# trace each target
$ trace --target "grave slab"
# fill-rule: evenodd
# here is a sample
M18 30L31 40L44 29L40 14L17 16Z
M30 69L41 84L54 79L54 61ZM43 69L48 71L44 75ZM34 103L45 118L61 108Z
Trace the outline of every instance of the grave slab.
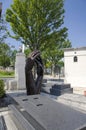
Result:
M60 103L58 103L47 97L40 95L34 95L32 96L24 96L14 97L14 99L17 103L18 107L17 110L21 111L21 115L22 114L27 121L28 119L28 122L36 129L34 130L39 130L36 128L39 127L40 127L40 130L85 130L86 128L86 113L81 112L65 105ZM20 110L24 110L22 111ZM37 127L35 127L36 125Z

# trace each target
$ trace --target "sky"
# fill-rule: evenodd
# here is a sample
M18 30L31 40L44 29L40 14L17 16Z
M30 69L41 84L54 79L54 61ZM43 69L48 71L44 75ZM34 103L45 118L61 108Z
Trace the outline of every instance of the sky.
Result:
M68 29L68 37L71 42L73 47L82 47L86 46L86 0L65 0L65 6L64 4L65 12L65 16L64 23L65 25Z
M68 28L68 39L69 39L71 43L73 48L83 47L86 46L86 0L63 0L65 1L64 4L65 13L64 14L65 18L64 19L64 26ZM0 0L1 3L2 1L3 5L3 7L2 5L3 10L2 14L5 14L6 9L10 7L10 5L12 2L12 0ZM17 41L10 38L8 38L7 41L9 44L14 45L15 45L16 49L17 48L20 46L20 42L17 42Z

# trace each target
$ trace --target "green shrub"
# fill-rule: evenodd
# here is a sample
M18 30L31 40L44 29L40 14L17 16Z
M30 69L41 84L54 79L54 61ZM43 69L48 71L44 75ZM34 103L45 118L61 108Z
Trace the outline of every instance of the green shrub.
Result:
M0 76L14 76L14 71L12 71L0 70Z
M4 97L5 93L4 87L5 85L4 86L4 81L2 80L0 80L0 98Z

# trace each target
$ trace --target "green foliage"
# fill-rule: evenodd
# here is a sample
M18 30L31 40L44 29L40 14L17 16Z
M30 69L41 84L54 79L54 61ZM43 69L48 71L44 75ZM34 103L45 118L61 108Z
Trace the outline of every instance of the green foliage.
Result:
M7 44L5 43L1 43L0 46L0 66L3 66L5 68L11 65L12 66L14 66L15 62L15 61L17 50L12 48Z
M7 44L3 43L1 43L0 46L0 66L2 66L6 68L6 67L10 65L10 48Z
M2 80L0 80L0 98L2 98L5 94L4 85L5 87L4 82L3 80Z
M15 66L15 62L17 50L13 49L15 50L12 50L10 56L11 66Z
M8 56L4 55L2 56L0 56L0 66L3 66L5 68L9 66L10 64L10 58Z
M7 31L6 22L4 18L2 16L0 19L0 43L4 42L4 41L7 37Z
M68 39L67 41L65 40L64 42L61 43L61 42L59 42L57 44L53 44L53 45L45 49L42 54L42 56L45 62L45 65L46 67L48 66L50 67L54 65L55 66L58 65L61 59L64 57L64 48L68 48L71 47L71 44ZM47 65L47 66L46 66ZM50 66L49 66L50 65Z
M47 47L52 46L52 45L57 43L58 41L63 42L64 40L67 36L67 28L63 27L61 29L62 24L64 23L63 18L64 20L64 13L63 4L64 6L63 0L28 0L14 0L12 6L11 4L11 8L7 9L6 14L6 18L7 22L9 22L15 35L13 36L12 37L16 39L21 40L21 42L29 46L31 50L37 49L42 51ZM54 42L50 42L53 41L54 39Z
M27 58L28 56L31 52L32 51L28 48L27 50L26 48L24 52L26 56Z
M68 39L64 41L63 44L63 48L67 48L72 47L71 43Z
M58 64L58 65L60 68L64 66L64 62L63 61L59 61Z
M0 43L0 54L2 54L9 55L10 49L10 47L5 43Z

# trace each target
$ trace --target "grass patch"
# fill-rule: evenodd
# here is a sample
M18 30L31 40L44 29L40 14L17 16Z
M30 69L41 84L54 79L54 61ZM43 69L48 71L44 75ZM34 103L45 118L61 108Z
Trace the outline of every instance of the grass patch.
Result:
M14 77L15 73L14 75L14 71L12 71L0 70L0 77Z

